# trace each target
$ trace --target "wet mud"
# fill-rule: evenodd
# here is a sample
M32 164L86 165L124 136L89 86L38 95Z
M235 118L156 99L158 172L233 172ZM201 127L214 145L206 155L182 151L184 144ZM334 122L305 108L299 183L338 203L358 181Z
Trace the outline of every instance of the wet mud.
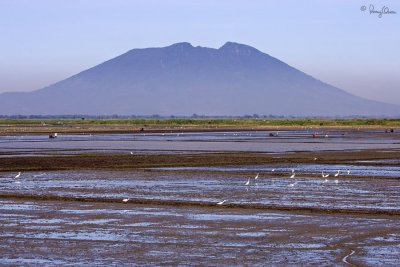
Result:
M384 134L380 129L355 130L326 129L318 130L323 137L311 138L309 130L286 130L271 138L266 131L256 131L198 132L166 133L161 130L146 136L138 133L134 135L95 133L91 136L72 135L49 141L31 129L31 135L3 135L0 140L0 265L48 266L63 265L131 265L150 266L157 265L246 266L285 265L396 266L400 259L400 151L398 134Z

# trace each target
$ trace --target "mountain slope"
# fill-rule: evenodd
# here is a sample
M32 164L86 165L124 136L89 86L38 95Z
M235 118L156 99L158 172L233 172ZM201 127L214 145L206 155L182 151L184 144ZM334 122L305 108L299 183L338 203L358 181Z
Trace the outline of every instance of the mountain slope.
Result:
M190 115L194 113L209 115L245 115L243 114L314 116L349 116L353 115L384 116L400 115L400 107L360 98L322 82L250 46L229 42L218 49L195 47L188 43L179 43L163 48L134 49L124 54L71 77L42 89L27 93L8 93L0 94L0 115L30 114L43 115L80 114L95 115L99 114L144 115L158 114L163 115Z

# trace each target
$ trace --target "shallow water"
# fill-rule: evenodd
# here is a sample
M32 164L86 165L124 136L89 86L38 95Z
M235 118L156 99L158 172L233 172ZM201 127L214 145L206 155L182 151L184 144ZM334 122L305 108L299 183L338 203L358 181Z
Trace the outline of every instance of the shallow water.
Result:
M154 171L79 171L29 172L22 173L17 184L13 173L0 173L0 193L12 195L47 195L69 197L88 197L102 199L117 198L147 199L165 201L195 201L201 203L216 203L226 199L226 204L257 205L275 205L287 207L309 207L347 209L400 210L400 179L363 179L345 175L330 179L326 183L323 178L307 177L307 173L300 173L293 179L289 178L290 170L287 177L278 177L270 175L270 172L264 173L258 169L246 169L249 174L238 174L233 172L209 173L191 173ZM259 178L254 180L255 170L260 173ZM250 179L250 184L246 186L247 179Z
M187 171L209 171L232 172L244 171L247 172L257 172L268 176L268 175L276 173L287 173L290 177L291 169L295 170L295 173L301 176L307 176L307 174L322 174L322 171L331 178L340 170L338 178L350 178L355 176L378 177L389 177L400 178L400 166L365 166L346 164L270 164L266 165L260 165L228 166L206 167L174 167L152 168L156 170L167 170L178 171L182 170ZM349 175L347 171L350 171Z
M245 151L278 153L279 152L308 151L339 150L384 149L400 149L400 134L386 134L375 131L321 131L317 133L318 138L311 138L315 130L309 129L307 130L285 131L278 131L278 137L270 137L269 133L277 131L215 132L172 133L116 134L78 135L60 135L55 139L49 139L47 135L13 136L0 136L0 153L19 153L25 155L53 153L64 153L68 154L88 151L106 153L120 153L132 151L144 153L151 153L151 151L165 151L162 153L176 153L180 151Z
M180 265L229 266L238 265L263 266L267 263L274 265L344 265L345 261L359 265L377 265L394 266L399 263L400 225L398 215L376 215L376 211L400 213L400 168L396 159L346 162L340 165L316 164L275 164L255 166L168 168L128 171L73 171L23 172L17 180L16 173L0 173L0 260L0 265L161 265ZM51 140L46 136L0 136L0 157L56 155L82 153L135 153L154 154L177 153L207 153L213 151L255 151L269 153L304 151L379 149L383 152L400 149L400 134L385 134L378 131L317 131L318 138L311 137L315 130L307 129L298 131L279 131L277 137L269 137L270 131L196 133L177 133L102 135L63 135ZM158 201L157 206L144 200L144 204L122 203L123 198ZM41 200L41 196L65 197L63 201ZM320 175L322 171L331 175L326 183ZM273 207L287 208L288 211L273 211ZM294 179L289 178L292 168L297 173ZM332 176L338 170L344 171L336 179ZM209 205L181 205L190 202ZM352 210L347 215L339 210ZM256 172L260 174L258 180L254 179ZM221 206L215 203L226 200ZM117 203L105 203L111 199ZM310 208L311 212L298 208Z
M300 214L239 209L203 208L133 205L101 203L82 204L78 202L31 201L9 200L0 200L0 213L7 216L0 217L0 236L1 264L48 264L99 265L119 263L124 265L133 263L141 265L155 264L161 262L173 265L189 265L194 262L198 264L224 266L241 265L264 266L266 259L270 264L286 265L299 264L303 265L340 263L350 248L358 251L348 260L355 260L359 264L379 264L392 265L397 263L396 254L400 242L396 237L388 239L379 239L383 234L389 237L400 230L397 218L378 218L372 217L332 215ZM19 208L2 209L6 206ZM37 206L32 211L31 206ZM389 257L382 253L389 253Z

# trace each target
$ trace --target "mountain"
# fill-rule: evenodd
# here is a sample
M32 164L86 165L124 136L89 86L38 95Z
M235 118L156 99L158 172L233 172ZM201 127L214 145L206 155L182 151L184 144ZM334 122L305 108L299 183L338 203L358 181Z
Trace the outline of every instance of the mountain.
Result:
M354 115L373 116L400 116L400 106L393 105L364 99L322 82L250 46L228 42L218 49L202 47L194 47L189 43L178 43L167 47L159 48L133 49L124 54L42 89L30 92L10 93L0 94L0 115L65 115L69 114L108 115L116 114L123 115L190 115L194 113L204 115L242 115L246 114L312 116L350 116Z

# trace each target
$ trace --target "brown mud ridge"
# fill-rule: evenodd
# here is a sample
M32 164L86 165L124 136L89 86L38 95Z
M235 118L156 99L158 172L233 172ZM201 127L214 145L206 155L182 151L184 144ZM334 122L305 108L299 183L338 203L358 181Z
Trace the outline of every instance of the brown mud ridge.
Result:
M383 153L379 150L365 150L361 151L330 151L308 152L285 153L273 154L249 152L230 152L208 153L200 154L196 153L192 154L132 154L127 155L123 154L91 154L38 156L5 157L1 159L0 171L33 171L66 170L93 169L112 170L129 170L141 168L172 167L230 166L241 165L280 164L342 164L363 165L369 165L364 162L362 163L356 162L362 160L379 160L400 158L400 151L394 150ZM378 162L369 164L375 166L391 164ZM313 159L317 157L317 162Z
M291 212L304 213L329 214L365 215L375 215L400 216L400 210L368 209L364 208L360 209L344 208L335 208L288 206L258 204L254 204L224 203L222 206L216 203L208 202L173 200L146 199L142 198L136 198L128 199L124 201L120 198L107 198L85 197L71 197L51 195L16 194L0 194L0 199L26 200L33 201L59 201L76 202L99 203L116 203L141 205L164 206L187 207L215 208L244 209Z

